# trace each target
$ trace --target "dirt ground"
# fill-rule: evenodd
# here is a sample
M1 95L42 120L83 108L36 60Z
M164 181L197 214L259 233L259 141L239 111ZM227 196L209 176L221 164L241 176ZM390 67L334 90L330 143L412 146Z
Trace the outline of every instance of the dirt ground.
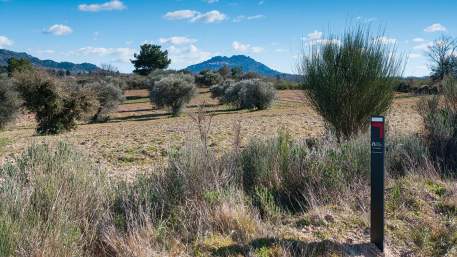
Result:
M241 145L254 138L274 136L281 129L285 129L295 138L318 137L324 133L324 125L321 117L306 102L302 91L294 90L278 91L277 99L271 109L262 111L235 111L228 106L218 105L217 100L211 99L207 90L200 90L198 94L188 106L181 117L171 117L166 110L158 110L150 104L145 90L132 90L126 92L127 100L112 117L111 122L100 124L81 124L76 130L56 136L35 136L33 116L29 114L20 116L15 125L0 133L0 163L21 152L29 145L33 143L67 141L81 148L99 163L108 168L116 176L130 176L137 173L146 171L157 165L165 164L168 150L175 148L179 148L187 142L199 142L188 140L199 136L196 123L192 118L202 105L207 117L211 117L211 124L208 145L219 153L233 147L236 131L235 127L240 125ZM389 134L403 134L420 133L422 125L416 107L419 97L404 94L396 96L394 103L388 115Z

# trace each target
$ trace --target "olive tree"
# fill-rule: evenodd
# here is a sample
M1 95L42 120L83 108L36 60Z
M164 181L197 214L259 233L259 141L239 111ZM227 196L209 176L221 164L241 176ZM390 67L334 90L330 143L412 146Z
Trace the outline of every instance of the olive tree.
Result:
M310 42L309 53L304 53L299 67L304 83L304 87L310 102L325 120L327 124L334 128L338 141L342 138L347 139L367 128L370 115L379 115L385 113L389 108L393 99L393 84L395 80L401 73L403 59L398 55L394 44L389 44L382 35L371 35L369 27L358 27L347 31L340 37L329 37L316 41Z

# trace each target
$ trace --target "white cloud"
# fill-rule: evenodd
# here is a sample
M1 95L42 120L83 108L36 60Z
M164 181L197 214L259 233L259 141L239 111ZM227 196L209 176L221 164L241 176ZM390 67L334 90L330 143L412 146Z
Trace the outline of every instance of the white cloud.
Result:
M251 44L246 44L236 41L235 40L232 44L232 48L237 52L247 52L258 53L263 52L264 49L262 47L254 46L249 45Z
M127 8L123 3L122 1L118 0L111 0L113 1L106 2L102 4L82 4L78 6L79 11L92 12L106 11L119 10L123 10Z
M236 18L233 19L233 22L240 22L244 20L253 20L265 18L265 15L257 14L259 15L247 16L241 15L236 17Z
M225 20L227 18L226 15L216 10L214 10L209 12L201 14L200 14L193 18L191 21L203 21L207 23L211 23L218 22Z
M236 51L241 52L245 52L249 50L250 46L249 44L244 44L237 41L234 41L232 44L232 48Z
M169 20L178 20L191 19L195 17L199 12L192 10L176 10L178 11L169 12L164 15L164 19L165 18Z
M110 62L123 63L130 63L130 59L133 58L134 52L135 54L135 49L129 48L112 48L94 47L88 46L90 47L86 47L78 49L74 54L86 56L90 56L103 57L107 57L111 58Z
M8 47L13 45L15 43L12 40L5 36L0 36L0 48L3 48Z
M251 51L254 53L259 53L263 52L264 49L261 47L251 47Z
M281 53L285 52L289 52L287 51L289 50L281 48L277 48L276 50L275 48L275 52Z
M197 40L195 39L190 38L181 36L172 36L174 37L164 38L160 38L159 41L162 44L181 45L191 44L197 42Z
M70 34L73 32L72 28L68 26L60 24L56 24L51 26L43 32L51 34L58 36L62 36Z
M416 43L420 43L426 41L422 38L414 38L412 41Z
M376 38L375 41L380 43L383 44L395 44L397 40L395 38L391 38L384 36L383 36Z
M164 18L170 20L188 20L192 22L196 22L201 21L207 23L213 23L222 21L227 19L227 16L217 10L213 10L205 13L202 13L198 11L192 10L176 10L178 11L169 12L164 15Z
M190 65L201 62L210 58L213 54L210 52L201 50L193 44L185 46L178 46L172 45L164 49L168 50L169 57L172 61L171 65L175 68L179 69L184 68Z
M425 28L424 31L427 32L431 33L432 32L440 32L440 31L442 32L447 31L447 28L441 24L439 23L435 23Z
M318 40L322 38L323 33L319 31L315 30L314 32L310 33L307 35L307 39L311 41Z
M341 43L341 41L337 39L324 39L322 38L323 34L322 32L315 30L315 31L308 34L307 37L303 37L302 40L305 41L306 44L310 46L318 44L335 44L340 45Z

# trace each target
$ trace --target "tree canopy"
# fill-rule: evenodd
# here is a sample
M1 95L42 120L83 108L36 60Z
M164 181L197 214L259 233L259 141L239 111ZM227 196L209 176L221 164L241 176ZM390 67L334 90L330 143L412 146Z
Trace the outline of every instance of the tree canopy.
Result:
M140 46L141 49L139 54L134 54L135 59L131 61L135 68L134 73L141 75L147 75L153 71L159 69L166 69L172 61L168 57L168 51L164 50L164 51L161 50L161 46L148 44L144 44Z

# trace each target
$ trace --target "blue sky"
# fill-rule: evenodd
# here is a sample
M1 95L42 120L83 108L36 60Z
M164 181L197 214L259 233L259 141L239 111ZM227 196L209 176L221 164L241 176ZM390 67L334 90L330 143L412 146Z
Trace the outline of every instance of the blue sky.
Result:
M183 68L217 55L246 54L282 72L294 72L300 52L304 45L321 40L329 33L340 34L349 23L369 23L376 30L380 27L385 28L385 37L380 39L387 44L395 43L399 51L409 56L404 75L425 75L429 73L426 51L428 45L442 34L456 36L457 18L455 13L457 2L449 0L396 0L350 0L346 1L328 0L305 0L299 1L281 0L95 0L0 0L0 48L27 52L40 58L60 61L89 62L99 65L105 63L113 64L125 73L131 71L132 67L129 61L142 43L148 42L162 45L168 51L172 61L172 68Z

